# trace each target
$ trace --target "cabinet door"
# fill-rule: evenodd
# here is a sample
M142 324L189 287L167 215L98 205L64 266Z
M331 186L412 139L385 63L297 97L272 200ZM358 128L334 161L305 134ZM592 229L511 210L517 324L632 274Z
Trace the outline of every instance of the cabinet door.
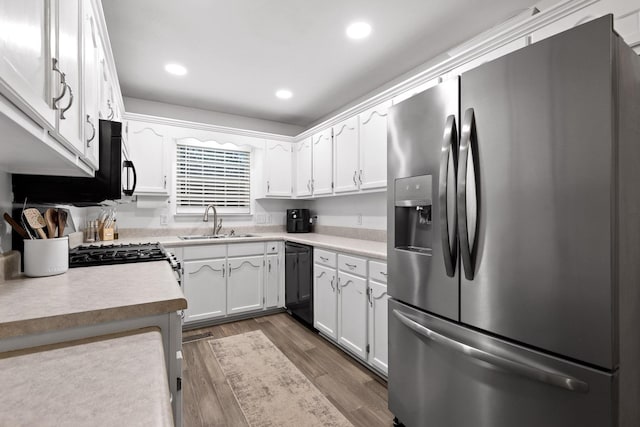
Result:
M30 115L42 126L51 130L55 128L55 112L50 106L51 94L49 81L51 66L50 52L48 47L49 37L47 31L49 27L48 21L50 17L46 6L48 2L41 0L0 0L0 69L0 92L22 108L31 109Z
M234 314L262 309L263 305L263 276L264 256L253 256L255 257L232 258L228 259L228 287L227 291L228 309L228 314Z
M325 334L334 339L337 339L337 289L336 270L315 263L314 270L314 327Z
M332 142L331 129L325 131L317 134L312 137L313 165L313 176L311 182L312 191L314 195L331 194L333 189L333 146Z
M309 138L294 145L294 151L296 154L296 196L309 196L313 193L311 192L312 166L312 160L311 139Z
M115 119L114 91L112 81L106 60L103 54L101 55L99 76L100 80L100 102L99 110L100 118L104 120L111 120Z
M145 194L168 195L168 177L166 159L166 154L167 144L165 136L151 125L139 122L130 122L129 137L129 142L130 156L136 168L137 174L137 179L136 194Z
M335 192L357 191L359 187L359 175L358 142L359 136L358 121L358 117L353 117L334 127L335 157Z
M267 308L276 307L280 305L279 295L280 285L280 270L279 255L274 254L272 255L267 255L266 260L266 271L265 275L266 279L265 286L265 304Z
M185 323L209 319L226 315L226 263L224 259L217 259L215 260L189 261L184 262L183 290L188 303L188 307L185 311Z
M290 143L277 141L266 141L265 167L266 175L266 196L291 196L292 192L292 151Z
M361 189L385 188L387 184L387 118L388 110L391 105L391 101L388 101L359 115L359 139L360 167L358 176Z
M59 137L79 154L84 155L84 125L82 101L82 89L81 85L82 73L81 49L82 45L82 20L80 0L59 0L57 4L57 51L58 67L61 73L64 73L67 87L66 93L56 104L58 109L57 126ZM53 78L58 79L61 74L57 72Z
M369 363L384 373L388 374L388 315L387 311L388 301L387 289L386 285L373 281L369 281L369 322L368 320L369 336Z
M99 123L98 113L99 109L99 42L97 30L97 25L91 5L90 0L84 0L83 46L84 56L84 127L85 157L89 164L96 168L99 168L99 140L97 131Z
M342 272L338 272L338 277L339 301L338 342L347 349L364 360L366 360L367 328L368 308L366 285L366 279Z

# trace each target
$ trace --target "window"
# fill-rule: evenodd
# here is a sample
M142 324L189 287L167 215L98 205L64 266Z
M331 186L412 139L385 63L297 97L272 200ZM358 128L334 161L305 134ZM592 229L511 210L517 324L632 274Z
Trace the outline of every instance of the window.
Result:
M245 151L224 149L212 147L206 144L186 144L178 142L176 146L176 214L201 213L208 204L214 204L219 213L244 214L250 214L250 166L251 152Z

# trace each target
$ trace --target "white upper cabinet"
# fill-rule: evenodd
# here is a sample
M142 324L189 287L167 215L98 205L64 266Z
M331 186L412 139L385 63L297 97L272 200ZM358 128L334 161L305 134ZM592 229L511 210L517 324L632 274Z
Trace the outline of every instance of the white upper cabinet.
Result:
M49 27L48 21L50 17L44 0L0 0L0 92L17 105L41 126L46 129L54 129L56 114L51 107L50 72L52 65L48 47L49 35L46 31Z
M353 117L346 120L333 128L335 147L335 192L357 191L359 187L359 176L360 172L359 163L359 140L358 117Z
M312 135L313 166L312 168L313 174L311 182L311 188L313 195L331 194L333 190L333 154L332 133L331 129Z
M391 105L391 100L364 112L358 116L359 126L359 143L360 165L358 177L358 181L361 189L385 188L387 184L387 121L388 111Z
M135 166L137 174L137 183L135 192L139 195L152 195L167 196L169 193L169 166L167 161L168 155L168 138L164 135L164 131L148 123L129 121L129 144L130 156Z
M57 120L57 137L78 153L83 155L85 145L83 140L84 128L81 81L82 77L82 33L81 29L82 17L81 11L82 7L80 0L61 0L54 2L57 12L54 27L58 27L53 48L55 53L53 57L58 61L53 73L54 87L62 89L58 95L54 94L54 107L58 109Z
M309 196L312 194L311 186L312 174L312 158L311 139L308 138L294 145L295 158L296 164L296 175L295 188L296 196L300 197Z
M99 167L99 137L98 133L99 121L98 113L99 109L99 87L100 81L99 76L100 72L99 68L100 48L96 22L94 13L92 9L90 0L84 0L83 42L84 58L84 128L85 156L88 163L96 169Z
M266 180L265 187L267 196L292 196L292 147L291 143L278 141L266 141L265 150L265 164Z

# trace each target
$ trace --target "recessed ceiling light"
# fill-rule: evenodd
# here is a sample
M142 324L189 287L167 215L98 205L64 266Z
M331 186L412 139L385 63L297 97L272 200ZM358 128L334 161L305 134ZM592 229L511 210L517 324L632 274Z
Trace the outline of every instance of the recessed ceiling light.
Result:
M346 34L349 38L357 40L366 38L370 35L371 31L371 26L365 22L360 21L358 22L354 22L349 25L346 30Z
M280 89L276 91L275 95L280 99L290 99L293 95L291 91L287 89Z
M175 63L170 63L165 65L165 71L169 73L174 75L181 76L185 75L187 73L187 69L183 66Z

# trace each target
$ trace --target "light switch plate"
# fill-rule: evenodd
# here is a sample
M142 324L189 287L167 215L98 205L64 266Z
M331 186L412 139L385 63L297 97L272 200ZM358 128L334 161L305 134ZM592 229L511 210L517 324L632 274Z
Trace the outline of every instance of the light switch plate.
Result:
M257 214L256 217L256 224L264 224L266 220L266 215L264 214Z
M357 225L362 225L362 214L357 214Z
M160 217L160 224L161 226L165 226L168 225L168 215L166 214L161 214Z

